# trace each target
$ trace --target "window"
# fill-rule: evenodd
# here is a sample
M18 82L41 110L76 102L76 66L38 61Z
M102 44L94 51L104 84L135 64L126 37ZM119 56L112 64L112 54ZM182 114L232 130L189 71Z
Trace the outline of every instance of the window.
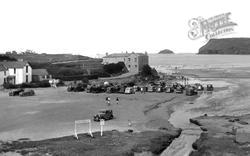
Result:
M26 73L28 73L28 66L26 66Z
M134 61L137 62L137 58L134 58Z
M28 83L28 75L26 75L26 83Z
M128 65L128 68L130 68L130 65Z
M137 65L135 65L135 68L137 68Z
M16 68L14 68L14 74L16 74Z
M130 61L130 58L128 58L128 61Z
M6 76L6 71L4 71L4 76Z

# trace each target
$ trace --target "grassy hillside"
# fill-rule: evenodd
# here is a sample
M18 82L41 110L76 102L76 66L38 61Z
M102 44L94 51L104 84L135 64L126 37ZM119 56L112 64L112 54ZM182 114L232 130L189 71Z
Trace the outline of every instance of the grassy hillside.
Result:
M46 54L28 53L21 53L19 54L15 53L11 52L13 53L6 53L6 57L7 56L17 59L24 59L22 60L30 62L45 63L49 62L51 63L56 62L69 61L80 60L84 60L89 59L89 57L80 55L64 54Z
M223 39L212 39L205 45L199 49L199 53L197 54L228 54L232 55L239 54L249 55L250 53L250 38L227 38Z

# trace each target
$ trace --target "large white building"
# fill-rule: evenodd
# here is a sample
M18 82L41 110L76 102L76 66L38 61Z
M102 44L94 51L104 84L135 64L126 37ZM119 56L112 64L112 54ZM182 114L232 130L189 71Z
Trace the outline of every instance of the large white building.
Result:
M2 61L4 62L0 62L1 69L0 72L0 85L2 85L5 81L5 83L16 84L28 83L32 81L32 69L30 65L26 62L22 61Z

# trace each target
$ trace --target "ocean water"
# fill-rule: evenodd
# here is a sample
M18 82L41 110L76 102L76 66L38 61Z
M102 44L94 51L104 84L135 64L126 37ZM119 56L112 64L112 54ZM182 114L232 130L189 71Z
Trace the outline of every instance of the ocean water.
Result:
M250 55L207 55L187 54L175 54L171 55L163 54L149 54L149 62L150 66L154 67L157 69L161 68L168 69L175 69L175 67L185 69L194 69L213 68L225 68L246 67L250 67Z

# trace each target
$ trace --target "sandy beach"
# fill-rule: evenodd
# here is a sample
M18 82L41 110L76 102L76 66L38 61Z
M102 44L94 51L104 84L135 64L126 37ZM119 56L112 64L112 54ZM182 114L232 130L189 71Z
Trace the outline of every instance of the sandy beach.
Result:
M250 106L245 104L250 102L250 80L244 79L226 78L211 78L205 77L198 78L196 74L194 78L190 77L190 83L200 83L204 85L211 83L215 86L215 91L211 94L204 93L197 96L187 96L183 94L153 93L147 93L143 94L138 92L132 95L116 94L108 94L104 93L98 94L92 94L84 92L74 93L70 93L66 91L66 87L40 89L36 89L36 96L32 97L9 97L7 91L1 91L0 114L0 137L2 141L15 140L22 138L28 138L31 140L39 140L65 136L73 135L74 129L74 120L92 119L93 115L100 109L107 108L113 110L115 119L105 122L104 130L106 131L115 129L121 131L132 129L136 132L141 132L151 130L157 130L162 127L169 129L178 128L182 129L181 135L176 139L162 152L161 156L179 156L188 155L193 151L192 144L199 138L202 131L200 127L190 122L189 119L198 117L206 114L210 116L221 115L237 115L248 114ZM92 131L100 131L100 127L98 122L92 122ZM86 133L88 130L88 125L83 125L79 127L79 133ZM106 106L105 99L108 95L111 99L111 106ZM116 97L119 97L120 101L118 105L114 102ZM130 120L133 126L129 126L128 122ZM229 70L234 72L239 70Z

